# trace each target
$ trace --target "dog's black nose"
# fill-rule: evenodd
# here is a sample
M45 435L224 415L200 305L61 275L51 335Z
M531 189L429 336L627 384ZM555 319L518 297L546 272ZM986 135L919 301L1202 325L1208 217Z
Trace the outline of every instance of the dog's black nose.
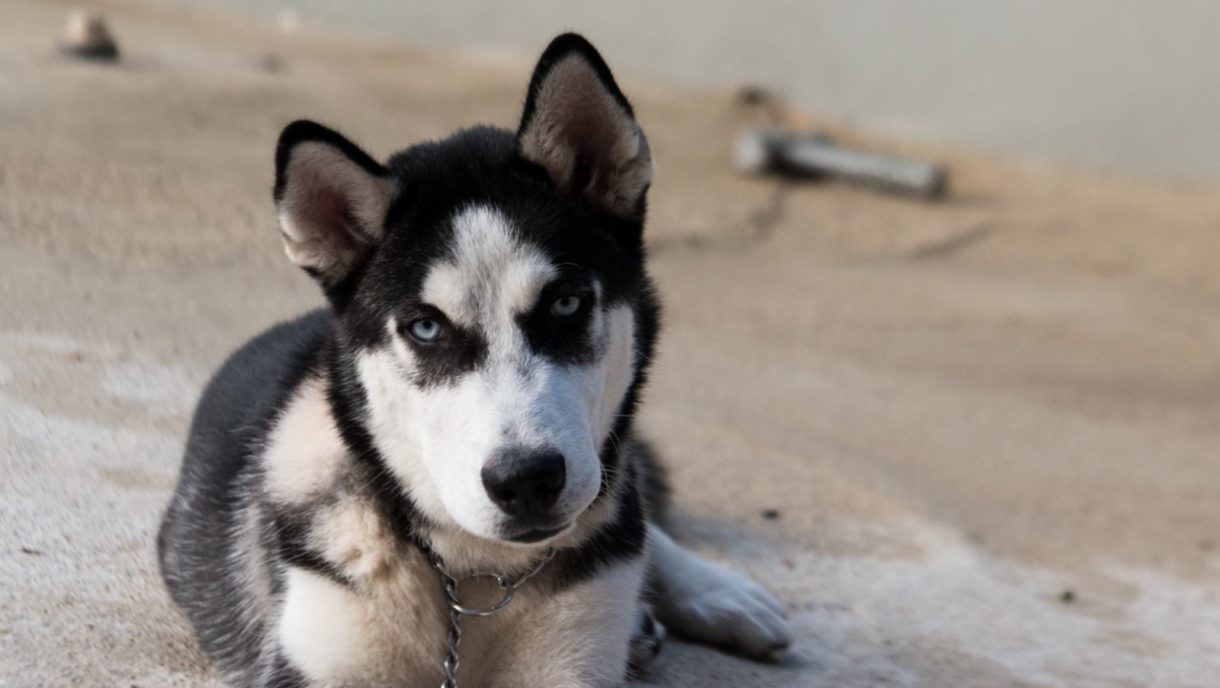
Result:
M517 517L542 515L555 504L565 484L566 470L564 456L555 452L540 452L523 449L503 450L481 470L481 477L486 490L493 502L509 515Z

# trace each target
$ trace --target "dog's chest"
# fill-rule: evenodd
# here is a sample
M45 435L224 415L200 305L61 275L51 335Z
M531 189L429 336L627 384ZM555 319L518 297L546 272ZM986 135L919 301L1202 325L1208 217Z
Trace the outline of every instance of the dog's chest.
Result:
M401 561L359 586L346 586L297 568L289 572L280 616L279 641L287 656L312 679L346 685L391 686L440 684L450 622L438 577L425 561ZM511 663L515 637L519 638L542 599L525 593L508 608L489 618L463 618L460 675L466 685L493 686L497 670ZM463 594L475 601L494 598L496 591L464 584Z
M439 685L448 647L449 609L439 573L419 551L405 546L367 490L367 482L338 434L321 381L305 381L286 406L268 436L262 456L264 509L296 528L294 547L306 553L313 567L286 562L283 593L279 600L276 641L288 659L311 679L325 684L371 686ZM466 686L494 686L503 667L512 663L520 638L536 636L538 624L531 622L549 603L545 596L532 589L518 591L512 605L489 618L463 618L460 677ZM463 602L471 606L487 606L498 600L496 587L488 578L462 583Z

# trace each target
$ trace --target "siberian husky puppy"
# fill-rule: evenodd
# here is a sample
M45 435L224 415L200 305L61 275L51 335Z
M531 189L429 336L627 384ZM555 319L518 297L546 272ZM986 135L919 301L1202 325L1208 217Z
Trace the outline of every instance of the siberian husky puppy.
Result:
M535 67L517 132L487 127L462 130L444 141L414 145L380 163L335 131L304 120L288 125L277 144L274 196L286 255L319 283L330 306L270 329L237 350L211 380L193 418L179 483L158 536L161 567L167 586L218 669L235 686L417 687L455 680L464 687L607 686L622 681L631 661L645 661L658 645L656 619L682 635L763 658L782 651L790 640L782 607L757 584L681 549L657 526L664 492L650 452L633 435L633 420L658 331L658 305L645 269L642 229L653 168L647 141L604 61L586 40L570 33L554 39ZM466 618L451 605L467 608L506 605L485 618Z

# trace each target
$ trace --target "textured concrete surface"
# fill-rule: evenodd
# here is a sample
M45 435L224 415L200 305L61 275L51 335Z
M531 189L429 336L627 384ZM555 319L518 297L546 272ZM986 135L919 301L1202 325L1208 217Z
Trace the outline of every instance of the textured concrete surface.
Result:
M1157 186L932 151L955 169L954 194L944 205L926 205L839 187L738 180L726 163L735 127L751 119L726 94L691 92L625 76L658 160L649 237L669 319L642 423L667 456L678 490L678 538L760 579L789 604L798 641L778 665L756 664L683 643L668 644L648 681L672 686L1020 686L1089 688L1210 686L1220 674L1220 250L1220 197L1213 188ZM0 686L216 686L156 579L152 537L173 482L186 423L199 387L228 350L268 324L321 302L312 284L282 257L270 202L272 145L281 125L301 115L335 124L377 154L478 121L514 125L528 67L425 52L337 33L282 34L239 18L135 3L103 4L127 58L115 67L66 61L53 48L67 5L9 0L0 14ZM887 150L906 147L841 133Z

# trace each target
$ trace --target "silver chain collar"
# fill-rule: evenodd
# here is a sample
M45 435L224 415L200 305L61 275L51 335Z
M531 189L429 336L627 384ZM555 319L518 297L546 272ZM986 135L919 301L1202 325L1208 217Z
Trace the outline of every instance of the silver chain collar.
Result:
M443 588L448 598L449 614L449 627L446 640L447 653L442 666L445 676L440 688L457 688L456 676L459 665L459 652L462 634L460 622L463 616L483 617L490 616L504 609L512 602L515 590L541 571L543 567L553 559L556 553L555 549L549 547L537 564L514 580L500 574L488 573L475 573L459 579L449 573L440 557L429 546L424 548L430 562L439 574ZM494 579L496 585L502 592L502 597L497 603L485 608L471 608L462 604L459 589L462 582L480 578Z

